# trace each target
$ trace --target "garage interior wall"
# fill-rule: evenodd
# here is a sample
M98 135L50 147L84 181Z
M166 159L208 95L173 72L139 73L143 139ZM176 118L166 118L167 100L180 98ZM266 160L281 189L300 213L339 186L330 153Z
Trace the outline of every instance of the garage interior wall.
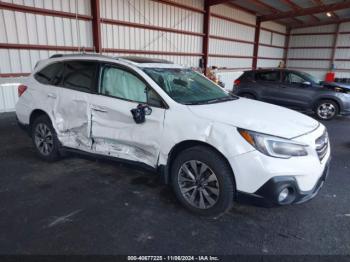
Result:
M204 55L203 48L204 0L100 0L98 8L100 16L101 52L108 55L136 55L163 58L181 64L193 67L198 67L200 58ZM1 78L24 76L30 73L38 60L45 59L56 53L95 52L92 27L93 23L91 0L1 0L0 5L0 73ZM252 68L256 18L254 14L223 4L211 6L208 66L219 66L224 81L231 87L233 81L243 70ZM258 58L257 67L276 67L283 58L286 33L286 27L274 22L265 22L261 24ZM16 100L15 89L9 91L2 86L0 94L0 111L10 111L14 109L14 104Z
M331 70L333 63L335 68L334 70L336 78L350 78L350 22L346 22L344 23L310 27L295 29L291 30L290 40L288 52L287 67L308 72L322 80L324 80L327 72Z

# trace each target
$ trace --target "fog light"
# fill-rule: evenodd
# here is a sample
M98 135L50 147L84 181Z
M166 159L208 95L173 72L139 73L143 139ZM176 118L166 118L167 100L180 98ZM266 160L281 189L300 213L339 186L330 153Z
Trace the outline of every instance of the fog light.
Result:
M278 202L280 203L287 199L287 198L289 195L289 190L288 188L284 188L283 191L282 189L278 196Z

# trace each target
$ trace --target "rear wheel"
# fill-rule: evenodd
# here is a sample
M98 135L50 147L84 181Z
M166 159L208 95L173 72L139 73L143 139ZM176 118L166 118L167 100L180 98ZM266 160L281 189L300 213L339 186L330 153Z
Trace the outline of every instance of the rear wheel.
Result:
M216 216L230 209L233 203L235 189L232 171L230 167L224 159L219 154L207 147L203 146L197 146L185 150L176 157L172 165L171 172L172 185L176 195L179 200L185 207L191 211L201 215L212 216Z
M59 159L59 144L56 133L49 118L45 115L41 115L35 119L32 125L32 138L37 154L43 159L47 161L53 161Z
M321 120L330 120L337 116L339 112L339 107L337 103L335 101L331 100L321 100L316 104L315 111L317 118Z

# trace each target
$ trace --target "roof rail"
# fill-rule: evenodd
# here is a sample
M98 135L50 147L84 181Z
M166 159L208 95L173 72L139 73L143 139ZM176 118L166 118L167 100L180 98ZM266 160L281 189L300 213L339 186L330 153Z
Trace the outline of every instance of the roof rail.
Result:
M61 54L57 53L59 54L53 54L53 55L49 57L49 59L63 57L67 57L65 56L72 57L89 56L102 57L109 58L113 58L110 56L108 56L96 53L75 53L65 54Z

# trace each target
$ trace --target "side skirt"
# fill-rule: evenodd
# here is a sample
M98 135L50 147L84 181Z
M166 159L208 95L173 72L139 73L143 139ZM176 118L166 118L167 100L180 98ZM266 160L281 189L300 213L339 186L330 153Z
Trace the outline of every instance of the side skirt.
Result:
M155 173L159 173L159 168L155 168L141 162L124 159L115 157L97 154L84 151L76 149L65 147L61 147L60 150L61 155L66 156L70 154L79 155L94 160L103 160L115 162L127 165L136 169L147 171Z

